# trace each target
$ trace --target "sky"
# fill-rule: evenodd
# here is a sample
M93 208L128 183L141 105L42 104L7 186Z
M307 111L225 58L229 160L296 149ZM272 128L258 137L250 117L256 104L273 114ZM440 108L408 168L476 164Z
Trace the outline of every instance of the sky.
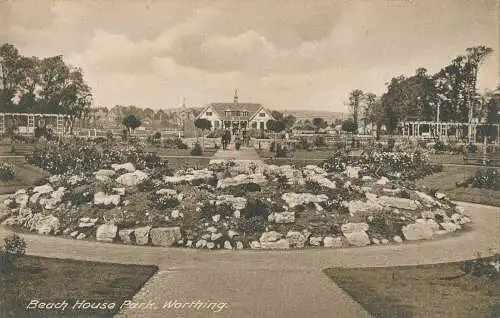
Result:
M134 105L156 109L180 107L184 97L188 106L202 106L215 101L232 101L234 90L238 88L239 100L260 103L271 109L288 109L345 111L349 92L356 89L382 94L391 78L400 75L412 76L417 68L424 67L433 74L469 47L484 44L495 50L481 68L478 80L478 90L493 89L499 84L499 2L495 0L363 0L272 0L239 1L235 0L83 0L2 0L0 4L0 43L13 43L23 55L44 57L62 54L66 62L82 68L86 80L93 90L95 106Z

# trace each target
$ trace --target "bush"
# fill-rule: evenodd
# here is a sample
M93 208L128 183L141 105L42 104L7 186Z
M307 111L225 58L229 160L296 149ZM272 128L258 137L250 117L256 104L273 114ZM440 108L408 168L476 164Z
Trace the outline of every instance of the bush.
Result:
M265 219L262 217L251 217L249 218L240 218L237 220L238 232L242 233L244 236L248 236L257 235L265 231Z
M497 169L492 168L488 168L486 171L482 170L478 170L473 178L470 179L468 183L472 184L473 187L497 190L500 190L500 175Z
M13 178L15 174L15 170L13 165L8 163L0 163L0 181L1 181L5 182L10 180L13 179Z
M478 148L474 143L473 145L472 143L468 145L467 148L467 152L470 153L476 153L478 149Z
M170 138L163 141L163 147L169 149L184 149L184 150L189 148L187 144L186 144L179 138Z
M26 251L26 244L25 239L20 236L19 235L14 233L4 238L5 245L4 246L5 252L18 256L24 255Z
M190 153L193 156L199 156L203 155L203 151L201 145L198 143L196 143Z
M114 137L112 132L111 131L107 131L109 132L106 132L106 139L110 141L114 140Z
M261 191L261 188L259 184L251 182L252 183L241 184L228 187L228 192L234 196L239 197L243 197L247 196L248 193Z
M254 201L256 202L248 203L247 205L241 212L244 217L247 218L261 217L262 218L267 219L269 212L267 207L264 203L259 200Z
M224 203L220 204L212 203L214 204L206 203L201 208L200 212L200 216L205 219L209 220L213 217L211 216L220 215L221 217L222 218L229 217L233 215L233 208L230 204Z
M323 136L317 136L314 141L314 145L317 147L325 147L327 146L325 137Z

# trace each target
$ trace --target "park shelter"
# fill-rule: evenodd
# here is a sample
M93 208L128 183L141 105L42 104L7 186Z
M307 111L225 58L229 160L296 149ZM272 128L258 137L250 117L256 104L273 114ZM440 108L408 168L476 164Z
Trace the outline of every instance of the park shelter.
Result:
M11 126L17 133L22 134L30 135L34 133L36 127L47 127L52 128L53 132L58 135L66 135L71 133L72 123L70 116L62 114L20 113L0 113L0 134L5 134Z

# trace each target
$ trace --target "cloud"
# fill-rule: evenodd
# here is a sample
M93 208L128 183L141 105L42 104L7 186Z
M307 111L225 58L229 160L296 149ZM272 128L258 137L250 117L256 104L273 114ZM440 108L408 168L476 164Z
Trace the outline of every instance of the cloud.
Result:
M50 0L30 1L17 0L9 2L0 2L0 39L14 44L26 55L45 56L63 54L69 63L83 68L87 80L93 88L96 101L101 105L134 104L155 107L177 107L185 95L189 103L200 105L216 100L230 100L235 87L239 89L242 100L249 99L276 108L292 108L343 109L350 90L358 88L381 94L391 77L402 74L412 75L417 67L426 67L430 73L437 71L467 47L482 44L499 48L498 17L495 0L478 0L473 3L465 0L422 1L340 1L260 0L240 2L231 0L161 1L55 1ZM479 88L494 87L498 80L498 51L483 66L479 75Z

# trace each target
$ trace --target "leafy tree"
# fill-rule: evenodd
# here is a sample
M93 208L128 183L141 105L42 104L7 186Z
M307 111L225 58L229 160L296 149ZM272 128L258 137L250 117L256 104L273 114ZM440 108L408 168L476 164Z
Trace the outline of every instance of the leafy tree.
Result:
M197 118L194 123L196 125L194 126L201 130L202 130L202 143L204 146L204 134L205 130L210 130L212 127L212 122L205 118Z
M271 119L266 122L266 126L268 130L272 131L274 134L274 140L275 150L279 147L276 147L276 135L284 130L285 130L286 127L284 122L280 120L277 120Z
M342 123L342 131L345 131L349 133L353 133L357 131L357 123L351 118L350 118L346 120Z
M278 111L275 110L271 112L271 115L274 119L279 121L280 120L284 120L284 116L283 113L282 113Z
M128 115L123 119L122 123L127 129L128 134L131 134L132 132L133 131L141 125L141 122L139 118L138 118L134 115Z
M285 125L286 129L289 129L293 127L296 121L296 117L292 115L287 115L283 120L283 121Z
M362 112L362 104L364 99L364 95L363 91L359 89L355 89L350 93L348 105L351 114L354 122L356 123L356 128L355 132L357 132L359 120L359 116Z
M328 125L328 124L323 118L317 117L315 118L313 118L312 123L316 128L316 131L319 131L319 129L323 129L327 127Z

